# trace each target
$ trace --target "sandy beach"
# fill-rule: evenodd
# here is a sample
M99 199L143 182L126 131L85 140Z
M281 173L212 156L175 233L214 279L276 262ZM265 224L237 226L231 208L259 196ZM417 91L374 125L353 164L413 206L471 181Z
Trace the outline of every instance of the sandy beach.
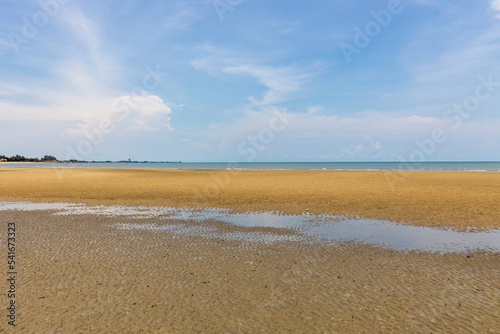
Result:
M500 257L498 253L475 252L442 254L419 252L403 252L350 242L334 245L315 243L276 242L271 243L190 236L175 233L120 229L116 225L125 222L143 224L158 222L153 219L129 219L92 216L55 216L48 212L12 212L2 212L2 225L7 221L16 221L19 248L18 255L18 333L193 333L197 332L210 333L405 333L456 332L495 333L500 327L499 317ZM218 228L228 233L242 228L219 224ZM192 227L193 222L163 222L163 224L177 223ZM196 227L217 226L217 222L207 222Z
M163 220L157 217L144 218L89 214L59 215L53 210L25 211L0 211L2 226L13 221L16 225L17 261L17 327L12 331L5 320L0 323L0 331L28 333L294 333L403 333L458 332L496 333L500 328L500 253L474 249L464 252L444 252L403 251L375 245L350 241L326 243L311 239L293 242L296 230L232 225L221 221ZM190 207L196 206L228 208L237 212L270 210L291 213L324 213L384 219L418 225L463 228L499 228L500 174L464 172L414 172L403 174L396 184L388 182L386 172L364 171L269 171L10 168L1 168L0 173L0 201L67 202L101 204ZM269 236L257 241L250 237L253 232ZM1 271L7 272L7 262L2 260ZM6 292L2 291L2 305L7 303Z
M319 214L323 213L366 217L418 225L485 228L484 227L500 228L500 173L490 172L429 172L365 171L254 170L176 170L154 169L89 169L53 168L1 168L0 173L0 200L62 201L96 204L154 205L184 207L221 207L241 211L277 211L294 214L303 213L307 208L310 213Z

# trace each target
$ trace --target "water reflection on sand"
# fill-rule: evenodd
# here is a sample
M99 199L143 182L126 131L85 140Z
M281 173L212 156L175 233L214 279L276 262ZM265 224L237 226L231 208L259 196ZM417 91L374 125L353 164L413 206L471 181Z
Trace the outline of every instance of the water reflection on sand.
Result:
M258 212L234 213L227 209L216 208L188 209L168 207L161 207L104 205L90 206L84 204L70 203L0 202L0 210L20 210L27 211L50 210L56 215L80 215L84 214L156 219L154 223L123 222L115 224L116 228L129 230L138 229L154 232L167 231L174 234L191 235L270 242L287 240L292 241L309 241L332 242L353 241L379 245L400 250L436 251L441 252L460 252L477 249L495 252L500 252L500 230L469 231L465 232L448 229L398 224L391 222L370 219L323 215L304 214L300 215L285 215L274 212ZM225 232L209 225L210 220L250 228L269 227L291 231L291 233L274 233L270 231L256 231L252 229L242 232ZM192 221L208 223L203 226L189 226Z

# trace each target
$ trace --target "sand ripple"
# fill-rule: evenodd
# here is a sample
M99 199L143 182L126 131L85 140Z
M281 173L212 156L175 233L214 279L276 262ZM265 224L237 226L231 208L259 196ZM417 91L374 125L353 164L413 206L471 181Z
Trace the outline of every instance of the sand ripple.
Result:
M286 332L291 333L376 333L471 332L492 333L500 330L500 254L489 252L450 253L446 254L393 250L350 242L333 245L317 243L283 241L271 243L177 234L174 230L153 231L156 218L130 218L92 215L64 216L43 212L2 211L1 221L17 221L19 242L19 333L185 333L189 332L222 333ZM240 231L241 227L214 222L213 228L230 233ZM143 224L144 229L117 228L118 224ZM1 321L0 329L5 329L6 321ZM182 221L170 221L174 226ZM6 240L0 239L2 249Z

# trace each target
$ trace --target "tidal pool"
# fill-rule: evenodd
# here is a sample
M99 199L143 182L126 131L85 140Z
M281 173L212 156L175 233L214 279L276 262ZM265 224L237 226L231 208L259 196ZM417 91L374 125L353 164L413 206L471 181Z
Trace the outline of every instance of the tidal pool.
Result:
M284 241L313 241L335 243L350 241L372 244L399 250L407 250L449 252L461 252L477 250L500 252L500 229L464 232L448 229L409 225L379 220L342 216L305 214L299 215L286 215L275 212L257 212L235 213L228 209L216 208L206 208L188 209L169 207L161 207L104 205L92 206L74 203L0 202L0 211L11 210L33 211L50 210L55 215L79 215L86 214L97 215L120 216L138 219L143 218L158 219L153 223L143 223L124 222L113 225L119 229L140 229L155 232L167 231L175 234L204 236L267 242ZM244 227L269 227L293 231L288 234L273 233L272 231L258 232L253 230L246 232L224 232L208 224L211 220ZM206 226L190 226L189 221L208 222Z

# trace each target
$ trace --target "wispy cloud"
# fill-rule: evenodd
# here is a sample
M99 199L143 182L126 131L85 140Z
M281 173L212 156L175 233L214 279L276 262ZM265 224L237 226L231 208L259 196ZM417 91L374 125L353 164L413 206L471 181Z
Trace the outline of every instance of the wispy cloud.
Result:
M239 66L223 68L224 73L237 74L244 74L255 78L263 85L269 89L263 94L262 100L258 100L253 96L249 97L250 101L257 105L269 105L284 101L289 98L291 93L298 91L301 87L301 82L312 74L302 68L290 66L291 67L278 67L251 65L241 65Z
M100 52L99 51L101 44L101 39L100 32L98 26L95 21L91 20L84 14L80 8L76 7L69 8L64 8L64 15L60 16L66 27L70 29L74 36L79 38L86 46L90 52L88 53L93 57L98 57Z
M499 19L500 19L500 0L493 0L491 4L491 8L496 12L496 18Z
M411 37L398 57L398 65L403 69L408 79L402 85L394 87L393 92L397 95L390 100L405 100L427 107L422 112L428 113L434 109L436 113L442 113L443 105L458 102L473 91L479 76L500 72L500 65L497 60L500 56L500 48L498 31L500 27L497 21L485 19L480 25L474 22L477 16L484 16L484 8L475 9L476 12L466 13L454 8L442 11L438 16L413 28ZM446 25L438 23L447 21Z
M79 91L83 95L99 95L104 96L108 94L115 88L114 86L121 77L120 73L124 67L121 64L122 60L122 56L107 46L104 37L102 24L94 17L89 17L80 7L76 5L64 7L59 17L60 29L67 33L66 37L69 44L60 49L60 60L53 64L53 72L60 77L60 80L64 81L71 85L73 90Z
M307 81L317 75L324 72L328 66L326 62L321 60L300 64L285 65L281 64L277 65L272 64L274 60L272 55L267 55L263 53L245 53L219 47L210 44L206 44L193 49L203 55L191 61L192 67L196 69L207 73L216 78L220 78L226 75L237 75L241 77L248 77L265 87L266 90L262 92L262 97L248 96L249 101L256 106L266 106L286 101L294 97L293 94L299 92L304 86Z

